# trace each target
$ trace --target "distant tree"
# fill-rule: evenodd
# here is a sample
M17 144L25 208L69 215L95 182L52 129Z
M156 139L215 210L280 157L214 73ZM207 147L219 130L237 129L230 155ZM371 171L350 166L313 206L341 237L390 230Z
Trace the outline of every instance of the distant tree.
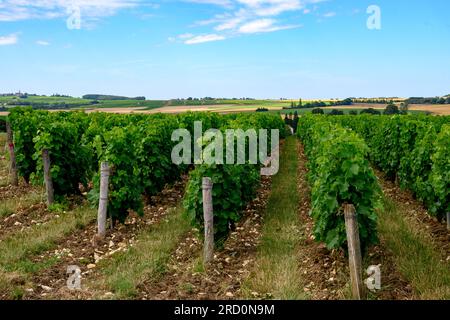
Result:
M352 105L353 103L352 99L351 98L347 98L345 99L341 102L343 106L344 105Z
M312 113L315 114L324 114L324 113L323 109L319 108L316 108L312 110Z
M396 105L392 102L390 103L389 103L384 111L384 114L387 115L391 115L400 114L400 111L397 105Z
M303 105L302 100L300 97L298 107L301 108L302 108Z
M352 110L348 113L351 115L358 115L358 112L356 110Z
M335 116L340 115L344 115L344 112L336 109L333 109L330 113L330 115L337 115Z
M381 112L377 110L372 108L367 108L369 109L365 109L360 112L360 114L368 114L377 115L381 115Z

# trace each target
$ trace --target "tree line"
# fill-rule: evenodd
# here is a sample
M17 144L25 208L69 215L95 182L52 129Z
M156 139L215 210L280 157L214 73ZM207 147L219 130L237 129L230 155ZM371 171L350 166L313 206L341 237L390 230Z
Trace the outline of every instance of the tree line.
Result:
M303 109L318 108L322 107L343 106L348 106L353 104L351 103L353 103L351 98L346 98L348 99L333 101L325 102L320 100L316 101L312 101L305 103L300 98L298 102L298 103L292 101L290 107L286 107L283 109L300 109L305 108Z
M378 104L390 104L396 102L404 102L408 104L450 104L450 95L440 97L410 97L404 101L397 98L375 98L371 99L359 98L353 98L351 99L353 103L357 103Z

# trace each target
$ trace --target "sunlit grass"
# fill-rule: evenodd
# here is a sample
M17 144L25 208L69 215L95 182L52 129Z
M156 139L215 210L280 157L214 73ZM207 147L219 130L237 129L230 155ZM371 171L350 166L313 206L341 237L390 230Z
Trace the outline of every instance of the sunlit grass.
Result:
M421 299L450 299L450 270L449 265L442 261L439 252L430 241L423 231L404 218L409 212L402 212L400 207L395 204L392 200L386 198L384 201L384 210L379 213L379 232L386 242L386 246L392 251L397 268L412 285L416 295Z
M243 289L244 296L251 298L251 292L267 295L274 299L305 299L302 281L298 266L298 257L296 253L301 242L300 223L298 212L297 169L298 164L296 138L291 137L286 140L280 160L280 171L273 179L271 192L265 212L261 243L259 247L255 269L244 284Z
M182 209L178 208L175 212L171 213L166 221L161 221L160 223L140 234L137 239L137 243L127 251L113 256L112 259L102 261L99 265L99 275L92 282L90 286L94 288L104 289L113 292L116 298L133 298L137 293L136 289L138 285L146 281L156 280L166 272L167 264L173 251L174 251L182 236L190 230L190 224L181 213Z

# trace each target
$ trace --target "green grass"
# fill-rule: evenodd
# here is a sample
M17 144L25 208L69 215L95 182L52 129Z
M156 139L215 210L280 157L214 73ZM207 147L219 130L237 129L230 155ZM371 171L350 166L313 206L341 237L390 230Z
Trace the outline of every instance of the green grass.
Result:
M31 96L25 99L21 99L13 96L8 96L6 97L0 97L0 106L7 103L11 101L16 101L41 104L58 104L63 103L73 105L72 109L73 108L115 108L138 107L143 107L149 110L152 109L161 107L165 105L168 101L158 100L148 100L144 101L140 100L99 100L99 104L91 105L92 100L78 98L64 97L55 97L35 96ZM15 107L13 106L7 106L10 107Z
M16 213L19 208L25 208L35 204L37 204L45 200L44 190L34 190L30 192L25 194L24 194L17 198L7 199L0 201L0 218L4 218L11 215L11 214Z
M147 110L164 107L163 106L168 102L161 100L148 100L144 101L140 100L100 100L100 104L90 106L88 107L99 108L118 108L137 107L141 107L146 109Z
M298 164L296 139L293 135L287 139L280 160L280 172L273 178L272 189L265 212L261 243L258 249L256 265L255 269L243 285L244 297L251 298L251 291L276 299L306 299L303 293L302 278L299 272L297 250L301 243L301 228L298 213L299 196L297 189L297 170Z
M81 207L73 211L61 214L59 219L53 219L48 223L33 227L27 231L15 234L3 240L0 244L0 269L11 271L17 271L22 260L32 255L41 253L54 247L55 243L60 239L74 231L81 226L84 226L96 219L96 210L85 207Z
M136 294L136 290L137 286L145 281L151 281L157 279L166 272L166 266L181 237L190 230L190 224L182 214L182 209L178 208L171 213L166 221L163 221L138 236L138 240L134 247L123 253L118 254L112 257L112 259L105 260L99 264L99 273L96 278L90 285L90 287L108 290L114 293L116 298L124 299L133 298Z
M5 294L11 298L21 298L16 296L16 292L21 291L21 286L31 274L41 271L57 263L57 260L52 258L36 263L30 259L34 256L55 248L57 241L72 233L79 228L82 228L96 219L96 210L85 207L81 207L73 211L63 214L57 219L53 219L48 223L37 226L37 225L26 231L18 233L4 239L0 243L0 295Z
M81 99L82 98L62 97L58 97L36 96L28 96L30 97L24 99L13 96L1 96L0 99L0 104L9 102L10 101L17 101L35 103L45 103L52 104L61 103L63 102L67 104L89 104L91 100Z
M397 268L412 285L416 294L419 299L450 299L450 270L448 264L442 262L438 249L434 247L429 238L424 232L405 218L408 212L404 212L391 199L384 199L384 209L379 212L379 232L381 236L386 242L386 246L392 251Z

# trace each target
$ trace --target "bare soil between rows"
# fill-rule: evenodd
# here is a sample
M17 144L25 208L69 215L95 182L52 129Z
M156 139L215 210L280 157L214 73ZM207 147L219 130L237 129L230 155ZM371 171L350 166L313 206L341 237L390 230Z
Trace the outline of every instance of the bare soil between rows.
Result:
M203 270L196 270L201 265L202 243L196 230L191 231L180 244L172 256L167 268L169 270L160 280L144 282L139 288L139 299L170 300L186 299L193 300L229 300L239 298L242 294L241 285L249 275L255 264L257 249L260 240L263 215L271 188L271 177L262 177L261 185L254 200L250 202L244 211L242 220L236 224L236 228L225 242L222 250L216 250L213 261ZM255 299L259 294L255 292Z
M58 262L49 267L33 275L30 282L22 299L87 299L92 298L92 293L88 291L72 291L67 288L67 266L76 265L82 270L82 281L94 273L98 262L109 258L116 253L126 251L135 244L137 235L144 230L164 219L170 211L176 207L183 195L188 176L183 176L183 179L172 186L167 187L158 195L152 196L148 204L144 209L144 217L131 213L125 223L117 226L113 230L108 230L104 240L97 240L97 227L95 222L89 224L86 228L78 230L59 241L55 249L34 257L30 260L37 264L54 259Z
M314 227L314 223L309 214L311 209L310 192L310 188L307 181L308 170L306 166L307 161L303 146L300 142L298 150L299 165L298 168L298 182L299 194L301 195L299 207L299 215L303 224L304 242L300 249L300 257L299 266L305 285L304 289L305 293L310 299L317 300L339 300L351 298L350 287L350 276L348 264L348 259L342 250L335 250L329 251L324 244L316 242L313 233ZM379 244L368 249L367 255L365 259L365 265L380 265L382 272L382 290L374 293L368 293L370 299L387 300L406 300L414 298L411 286L397 270L392 256L381 238Z
M11 215L0 220L0 242L15 233L20 232L25 232L30 229L34 226L38 226L43 225L47 223L56 217L59 217L59 215L48 211L46 203L39 203L26 207L20 207L17 212Z
M11 199L16 199L25 194L33 191L37 192L40 188L35 186L29 185L31 184L20 183L19 186L15 186L9 185L2 187L0 187L0 201Z

